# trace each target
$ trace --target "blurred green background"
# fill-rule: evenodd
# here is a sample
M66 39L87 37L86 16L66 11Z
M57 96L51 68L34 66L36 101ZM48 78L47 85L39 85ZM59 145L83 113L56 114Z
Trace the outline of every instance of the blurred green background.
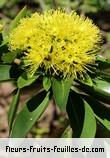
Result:
M100 27L103 39L102 42L102 54L109 59L110 59L110 0L0 0L0 20L3 25L4 23L4 25L9 23L11 19L13 19L17 14L25 5L28 7L28 11L29 13L37 11L42 12L49 9L54 8L64 8L69 11L74 10L75 10L80 14L85 15L89 17Z

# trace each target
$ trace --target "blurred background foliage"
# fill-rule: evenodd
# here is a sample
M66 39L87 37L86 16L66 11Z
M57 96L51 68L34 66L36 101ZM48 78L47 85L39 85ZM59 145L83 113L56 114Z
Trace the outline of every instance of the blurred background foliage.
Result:
M67 8L65 9L69 11L71 10L75 10L80 14L85 15L89 17L100 27L103 38L102 43L103 44L102 49L102 54L109 59L110 59L110 37L110 0L0 0L0 22L4 25L10 22L10 20L14 18L17 14L25 5L28 7L28 11L29 13L37 11L42 12L49 9L61 7L59 8Z

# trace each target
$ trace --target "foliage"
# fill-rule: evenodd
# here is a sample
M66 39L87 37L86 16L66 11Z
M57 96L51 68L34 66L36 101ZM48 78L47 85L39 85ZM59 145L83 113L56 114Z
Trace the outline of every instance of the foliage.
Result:
M102 57L98 56L95 61L95 65L90 65L91 74L89 71L85 78L80 78L80 77L68 82L63 79L55 78L49 76L44 74L41 70L36 73L32 76L29 76L23 67L19 60L19 50L17 50L17 53L11 52L8 48L8 39L9 35L13 28L17 26L21 18L26 17L27 12L25 7L14 20L10 24L8 27L8 30L3 30L1 33L2 39L1 37L0 54L0 81L3 82L8 80L10 81L14 81L17 89L16 89L14 97L10 106L8 117L9 126L10 130L10 137L25 137L30 130L34 124L40 117L47 107L50 100L54 98L56 103L61 110L67 112L68 117L71 128L68 126L62 133L64 137L71 137L69 136L85 138L96 137L97 125L98 124L104 127L104 130L110 133L110 111L107 107L110 101L110 61ZM36 90L36 94L31 98L30 98L25 102L20 111L18 111L19 102L19 98L23 89L24 88L31 87L33 83L40 85L40 90ZM90 1L85 0L84 4L88 5L92 5L96 7L98 1L94 0L89 4ZM50 1L46 1L46 6L50 5ZM67 134L64 132L69 130L71 134ZM5 5L5 1L2 1L1 6ZM76 3L76 1L72 2L71 0L71 6ZM78 0L76 5L82 4ZM66 1L62 1L65 6ZM72 127L72 132L70 131Z

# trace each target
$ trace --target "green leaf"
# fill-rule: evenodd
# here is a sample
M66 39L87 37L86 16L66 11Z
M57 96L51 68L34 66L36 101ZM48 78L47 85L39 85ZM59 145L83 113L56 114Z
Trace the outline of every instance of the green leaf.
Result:
M20 19L24 18L26 15L27 11L27 7L25 6L18 14L15 18L16 19L12 20L12 22L10 24L8 30L7 28L3 30L2 35L3 33L3 40L4 38L3 44L6 44L8 41L8 36L11 31L15 28L16 28L19 23Z
M109 130L106 128L105 127L103 124L98 121L98 118L97 121L97 129L96 138L110 138L110 130Z
M58 80L54 78L53 78L52 82L52 86L54 98L56 103L63 112L64 110L65 112L66 108L67 103L70 90L73 79L71 78L67 80Z
M96 121L94 116L94 112L93 111L87 102L84 101L79 95L74 92L71 92L69 96L69 98L67 106L67 112L69 117L71 128L72 126L73 132L73 137L89 138L92 137L92 138L95 137L96 129ZM91 125L92 123L92 127Z
M39 75L33 76L30 78L27 77L26 73L24 73L18 78L17 83L18 88L20 88L20 89L30 85L39 77Z
M4 7L4 6L7 2L7 0L0 0L0 9Z
M27 7L25 6L18 14L15 18L11 23L9 27L9 32L13 30L15 28L16 28L20 20L21 19L25 17L27 12Z
M67 105L67 113L69 118L70 124L72 128L73 132L73 137L80 137L80 133L81 135L84 119L84 104L82 98L80 96L73 92L70 92L70 93Z
M72 88L74 91L74 87L78 88L80 93L82 90L83 94L85 91L85 94L93 96L101 101L105 102L110 101L110 82L107 81L102 79L102 80L97 78L95 79L93 79L93 85L91 86L84 83L79 83L79 86L78 84L73 86Z
M103 119L99 117L96 115L95 116L99 122L105 126L107 130L109 130L110 132L110 120L108 120L105 118Z
M3 54L1 58L2 61L6 63L10 63L9 64L13 62L16 57L17 53L15 52L9 52L4 54Z
M84 77L86 78L81 81L81 82L87 85L92 86L93 84L92 78L88 75L89 76Z
M91 96L88 96L84 97L84 98L92 108L94 110L95 116L100 123L108 130L109 130L110 133L110 110L107 104L106 106L106 103L100 102L98 100Z
M85 115L84 119L83 128L81 133L80 138L94 138L96 133L96 122L93 110L92 109L86 101L84 101Z
M46 96L45 98L45 93L44 91L40 93L35 96L26 103L25 104L23 107L23 108L19 113L16 118L12 128L11 135L12 138L21 138L25 137L32 127L42 114L45 110L49 102L49 91Z
M8 122L10 130L11 130L14 119L14 118L16 114L17 109L20 97L20 91L19 88L14 96L9 108L8 117Z
M96 57L96 61L101 62L106 62L106 59L101 55L97 55Z
M96 71L98 76L109 76L110 78L110 61L104 60L106 61L99 61L98 63L98 67L97 71Z
M62 138L72 138L72 133L73 135L72 128L69 126L68 126L63 133L61 137Z
M48 91L50 89L51 85L51 79L49 77L45 77L44 75L43 82L43 86L46 91Z
M97 95L101 96L106 99L110 100L110 82L105 81L103 80L95 79L94 82L93 89L96 94L97 92Z
M10 70L11 66L9 65L0 65L0 81L4 81L12 79L10 77Z

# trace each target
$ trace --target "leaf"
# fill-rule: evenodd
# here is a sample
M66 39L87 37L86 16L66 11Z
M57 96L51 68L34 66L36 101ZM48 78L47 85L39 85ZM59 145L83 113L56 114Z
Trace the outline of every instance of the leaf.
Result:
M103 80L95 79L94 82L93 89L95 93L98 93L96 94L106 99L110 100L110 82L105 81Z
M63 133L61 137L62 138L72 138L72 134L73 134L72 130L70 126L68 126Z
M0 65L0 81L4 81L12 79L10 77L10 70L11 66L9 65Z
M103 76L101 77L105 76L109 76L110 78L110 61L99 61L98 64L97 75L99 76Z
M18 78L17 83L18 88L20 88L20 89L30 85L40 76L38 75L34 76L30 78L27 77L26 73L24 73Z
M17 109L20 97L20 91L19 88L13 98L12 102L9 107L8 118L8 122L10 130L11 130L14 119L14 118L16 114Z
M25 137L30 130L34 124L39 118L45 110L49 102L49 91L46 96L47 97L43 97L45 96L45 92L44 91L40 93L35 96L26 103L25 104L23 107L23 108L19 113L16 118L12 128L11 135L12 138L21 138Z
M81 82L89 86L92 86L93 84L92 78L88 75L89 76L84 77L86 78L81 81Z
M16 28L20 20L21 19L25 17L27 12L27 7L25 6L18 14L15 18L16 19L12 20L12 22L10 24L8 30L7 28L3 30L2 35L3 33L3 40L4 38L3 44L6 44L8 41L8 36L11 31L15 28Z
M106 128L106 129L110 131L110 121L105 118L103 119L99 117L96 115L95 116L99 122L105 126Z
M0 9L4 7L4 6L7 2L7 0L0 0Z
M54 98L56 103L63 112L64 110L65 112L66 108L67 103L70 90L73 79L71 78L67 80L58 80L54 78L53 78L52 82L52 86Z
M105 106L103 102L99 102L98 100L91 96L88 96L84 97L84 98L92 108L94 110L95 116L100 123L108 130L110 131L110 110L108 106L108 108Z
M73 133L73 137L80 137L80 133L81 135L84 119L84 107L82 98L80 96L73 92L70 92L70 93L67 105L67 112L70 122L71 128L72 126Z
M93 85L91 86L84 83L82 83L80 82L78 86L78 84L71 88L74 90L74 87L78 88L80 92L81 92L81 91L86 93L88 95L94 96L94 98L96 98L100 100L101 101L105 102L110 101L110 82L96 78L97 79L93 79Z
M94 112L93 111L87 102L86 102L77 94L73 92L71 92L69 98L67 106L67 112L69 117L71 128L72 126L73 132L73 137L89 138L93 137L91 138L95 137L96 129L96 121L94 116ZM92 123L92 127L91 125Z
M9 27L9 32L13 30L15 28L16 28L20 20L21 19L25 17L27 12L27 7L25 6L18 14L15 18L11 23Z
M85 101L84 100L85 114L83 126L82 132L81 133L80 138L94 138L96 133L96 122L93 110L91 108L87 102Z
M16 57L17 53L15 52L9 52L4 54L3 54L1 58L2 61L6 63L10 63L9 64L13 62Z
M7 45L5 44L7 43L2 43L0 46L0 56L1 58L2 54L4 54L8 52L10 51L7 49L9 49Z
M50 89L51 85L51 79L48 77L44 77L43 80L43 86L46 91L48 91Z

